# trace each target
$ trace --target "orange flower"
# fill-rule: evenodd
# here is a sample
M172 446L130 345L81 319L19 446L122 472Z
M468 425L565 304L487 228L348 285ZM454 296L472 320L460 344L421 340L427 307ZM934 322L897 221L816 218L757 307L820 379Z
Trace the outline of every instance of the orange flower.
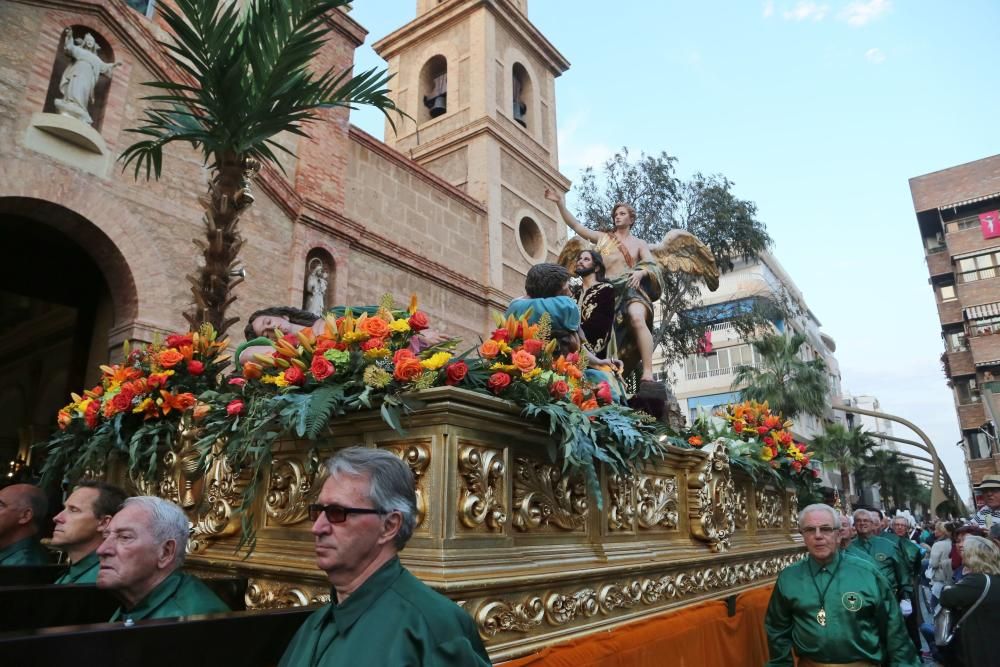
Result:
M167 349L160 352L157 356L157 363L164 368L172 368L185 358L182 353L174 349Z
M162 399L161 407L164 415L168 414L173 409L182 412L195 404L196 398L193 393L188 392L176 394L172 394L162 389L160 392Z
M573 390L571 397L571 401L578 406L582 405L584 395L583 390L579 388Z
M58 414L57 421L60 430L65 430L69 425L71 423L72 417L69 413L64 410L60 410Z
M534 369L536 365L536 359L534 355L523 349L521 349L514 352L512 356L512 363L523 373L527 373Z
M361 329L371 337L374 338L386 338L390 333L387 323L379 317L371 317L364 319L361 323Z
M594 410L599 407L597 402L595 398L591 398L583 402L579 407L584 411Z
M487 359L491 359L497 356L500 350L497 340L489 339L482 344L479 349L480 355Z
M687 441L689 445L696 446L700 446L704 443L701 437L697 435L689 437Z
M243 368L243 377L247 379L259 379L262 375L262 366L253 362L245 362Z
M405 357L399 361L396 365L393 376L397 381L404 382L411 382L420 376L424 371L419 359L412 357Z

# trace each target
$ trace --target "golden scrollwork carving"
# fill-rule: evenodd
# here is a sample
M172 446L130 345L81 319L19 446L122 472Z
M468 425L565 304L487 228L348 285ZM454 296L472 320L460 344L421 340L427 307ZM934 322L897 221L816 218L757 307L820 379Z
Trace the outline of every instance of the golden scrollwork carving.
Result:
M326 467L321 465L318 452L313 448L307 455L304 461L289 457L276 458L272 461L268 487L265 497L265 510L269 518L280 525L294 525L306 519L308 515L307 506L318 496L327 475Z
M728 450L724 441L717 441L705 446L702 450L708 454L708 458L703 462L698 474L689 477L689 485L696 493L691 508L691 532L694 537L709 544L713 551L720 552L728 550L735 527L735 514L736 490L729 464Z
M640 475L635 487L637 521L640 528L649 529L657 527L675 529L678 525L678 497L677 478L673 476L662 476Z
M266 580L260 580L250 579L245 596L247 609L271 609L304 606L312 604L324 604L330 601L331 597L327 589L292 586Z
M635 517L635 478L631 475L622 475L616 474L608 476L608 495L607 522L609 531L633 530Z
M240 529L240 521L235 511L240 505L244 483L223 454L223 443L217 440L206 459L206 471L201 481L204 496L196 504L195 518L191 538L188 543L188 552L199 553L208 547L211 542L219 538L237 534Z
M383 446L388 450L407 463L414 477L417 509L417 514L415 527L419 528L426 519L428 508L428 493L426 489L425 475L430 463L430 449L428 445L417 443L399 443Z
M491 638L506 631L528 632L543 622L550 627L560 627L598 614L611 615L619 611L658 605L696 595L725 590L775 576L783 569L801 558L799 553L715 566L696 566L689 569L656 577L646 577L589 585L565 592L530 593L522 601L498 599L483 602L474 617L483 636ZM537 615L539 600L544 600L542 617Z
M791 490L788 494L788 504L787 508L788 520L788 524L793 530L797 528L798 522L798 502L797 493Z
M472 529L483 527L490 531L502 531L508 516L504 504L506 489L506 472L502 450L478 446L464 445L459 450L458 463L459 473L463 481L459 501L459 517L463 525Z
M748 506L749 500L746 486L734 483L735 492L734 497L734 516L735 526L738 530L748 528L750 515Z
M520 456L515 462L513 506L514 510L513 524L517 530L526 531L544 526L552 526L565 530L579 530L585 527L588 511L587 491L582 478L572 478L564 475L558 466L540 463Z
M593 588L585 588L569 594L551 593L545 597L545 617L549 624L556 626L565 625L579 616L584 617L595 616L600 610L597 593Z
M782 496L779 492L761 489L756 489L755 493L757 525L758 529L767 529L782 528L784 524L784 520Z
M476 623L481 634L486 637L492 637L502 632L518 632L525 633L542 624L545 615L545 611L541 596L532 596L519 603L509 604L502 601L491 601L481 605L474 615Z

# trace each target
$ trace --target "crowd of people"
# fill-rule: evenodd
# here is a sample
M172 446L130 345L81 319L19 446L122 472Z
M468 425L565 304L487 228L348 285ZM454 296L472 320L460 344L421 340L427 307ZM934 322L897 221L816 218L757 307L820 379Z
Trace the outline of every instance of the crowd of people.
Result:
M417 511L414 480L407 465L391 453L374 448L352 447L341 450L326 462L328 475L315 503L308 507L316 562L330 582L332 601L309 616L288 646L280 663L282 667L324 664L477 666L491 664L471 617L455 603L422 583L400 563L398 555L413 533ZM230 608L199 579L182 571L190 527L186 515L178 505L155 496L128 496L121 488L102 482L85 480L74 487L56 517L48 549L39 542L48 525L48 503L42 490L30 484L16 484L0 489L0 566L48 565L52 551L61 552L70 567L53 585L91 584L114 595L121 605L108 620L129 625L139 621L231 612Z
M778 577L765 619L771 658L768 666L883 665L898 667L921 664L921 656L945 667L998 667L1000 660L990 629L1000 615L1000 475L987 475L976 489L984 503L972 517L956 521L915 521L908 511L897 511L893 517L879 510L857 509L849 517L822 503L805 507L798 519L809 557L785 569ZM954 637L940 646L942 632L935 633L935 622L946 610L950 612Z

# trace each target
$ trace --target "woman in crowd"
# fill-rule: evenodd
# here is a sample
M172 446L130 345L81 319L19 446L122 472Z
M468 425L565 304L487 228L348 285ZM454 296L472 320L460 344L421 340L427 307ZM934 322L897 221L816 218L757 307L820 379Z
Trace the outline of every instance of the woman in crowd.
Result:
M951 526L940 520L935 526L934 533L935 541L931 547L929 561L931 592L931 607L936 606L942 589L945 585L952 583L953 574L951 556L953 546L952 541Z
M951 645L953 660L949 662L949 667L996 667L998 661L995 637L997 622L1000 617L1000 548L989 539L970 534L965 536L962 545L963 568L965 575L959 583L945 588L941 593L940 600L942 606L951 609L957 620L980 598L989 579L990 589L985 599L962 623Z

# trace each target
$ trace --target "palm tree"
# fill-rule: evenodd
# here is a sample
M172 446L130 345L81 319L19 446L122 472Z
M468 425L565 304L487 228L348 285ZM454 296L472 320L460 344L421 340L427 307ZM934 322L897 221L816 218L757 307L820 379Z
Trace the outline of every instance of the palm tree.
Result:
M740 390L744 400L767 401L770 408L790 419L801 413L822 417L827 409L829 386L824 363L820 358L808 361L801 359L798 353L806 340L805 336L797 333L789 337L779 334L766 335L751 342L759 360L756 366L738 366L732 385L733 390Z
M886 508L893 507L901 507L907 499L919 495L921 486L915 474L897 452L884 449L877 449L866 457L858 474L859 478L869 482L879 484L884 498L883 504Z
M841 475L841 481L845 496L845 501L849 509L850 478L851 472L858 469L876 444L869 434L859 426L849 429L838 423L826 424L825 433L814 438L811 444L817 459L837 466Z
M168 55L184 74L182 80L147 83L160 92L143 98L154 105L146 109L141 126L128 130L147 137L126 148L120 157L124 169L134 162L135 177L161 174L164 145L183 141L200 151L212 171L204 206L205 239L195 241L202 251L204 265L189 275L194 303L184 315L192 327L209 321L221 334L239 319L225 314L236 299L231 290L243 280L238 273L238 255L243 242L238 226L240 215L254 202L249 183L265 163L280 166L273 148L289 152L273 139L281 131L307 137L302 126L318 117L318 109L372 105L386 114L398 110L387 94L388 73L372 69L351 78L350 71L315 74L309 66L330 35L329 14L348 4L348 0L253 0L244 11L239 3L222 0L177 0L157 5L174 38L164 45Z

